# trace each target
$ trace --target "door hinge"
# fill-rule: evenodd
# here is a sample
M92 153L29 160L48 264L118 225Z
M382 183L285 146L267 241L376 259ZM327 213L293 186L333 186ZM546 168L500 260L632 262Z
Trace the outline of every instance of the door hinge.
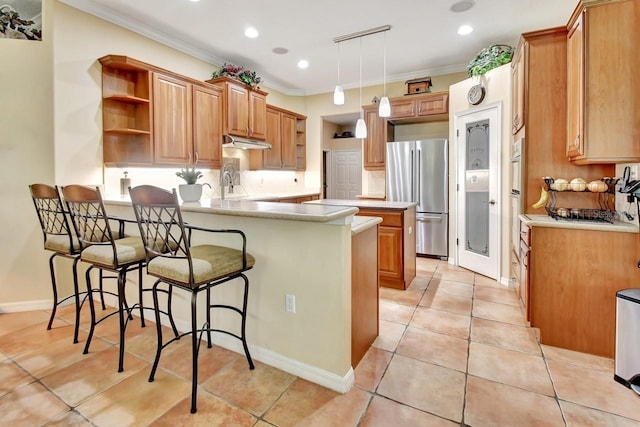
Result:
M457 129L456 132L456 136L459 137L459 129Z
M456 184L456 191L459 191L459 184Z
M460 239L456 238L456 245L459 245L459 240Z

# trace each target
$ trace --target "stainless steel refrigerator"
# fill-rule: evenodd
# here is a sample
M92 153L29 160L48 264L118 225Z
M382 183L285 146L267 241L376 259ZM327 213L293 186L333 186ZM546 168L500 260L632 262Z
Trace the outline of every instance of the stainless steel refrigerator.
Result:
M428 140L388 142L386 146L386 195L388 201L394 201L417 202L416 211L416 230L417 254L437 256L443 258L448 257L448 144L446 139L430 139Z

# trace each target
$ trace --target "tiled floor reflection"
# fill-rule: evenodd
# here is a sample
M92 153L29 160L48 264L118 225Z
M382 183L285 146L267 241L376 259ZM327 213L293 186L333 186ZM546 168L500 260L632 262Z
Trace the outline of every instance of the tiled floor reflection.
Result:
M155 328L133 326L127 335L124 373L117 373L116 325L106 322L97 329L89 355L81 355L87 328L83 325L79 344L71 344L73 315L69 306L59 310L53 329L47 332L48 311L0 314L0 425L25 426L257 426L387 427L394 426L640 426L640 397L613 381L613 360L542 345L538 342L536 330L526 327L515 293L497 282L438 260L418 258L417 267L418 276L407 291L382 288L380 292L380 335L355 370L355 385L346 395L339 394L259 362L254 371L248 371L245 358L222 348L204 349L211 357L200 357L198 414L190 415L190 347L188 339L169 348L153 384L147 381L155 347Z

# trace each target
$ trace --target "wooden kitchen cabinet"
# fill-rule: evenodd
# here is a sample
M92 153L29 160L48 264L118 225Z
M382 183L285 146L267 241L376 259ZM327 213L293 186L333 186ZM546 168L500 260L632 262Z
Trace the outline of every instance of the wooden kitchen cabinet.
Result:
M108 166L124 166L179 165L190 164L213 168L222 167L222 118L223 96L221 88L177 74L125 56L108 55L99 59L102 65L103 85L103 163Z
M193 85L193 111L192 115L193 121L193 164L213 168L221 168L223 163L222 157L223 127L222 121L223 113L223 94L221 89L215 86L206 85Z
M425 119L436 115L438 119L448 120L442 116L448 114L448 91L438 92L394 98L390 99L391 111L391 115L388 120L407 119Z
M383 220L380 224L378 232L379 254L379 285L404 290L409 286L415 277L416 273L416 253L415 226L416 220L414 207L405 210L360 208L358 215L379 217Z
M260 140L265 140L267 127L266 121L267 107L266 99L267 93L257 89L254 89L240 82L228 77L219 77L205 82L222 87L225 94L226 102L223 111L223 132L226 134Z
M153 73L153 86L154 106L153 110L154 136L154 163L159 164L171 164L184 165L192 162L193 145L192 132L192 89L190 83L172 76L159 73Z
M640 33L636 30L640 21L640 3L635 0L620 0L616 1L583 1L579 3L568 24L567 49L568 86L566 91L568 103L566 151L569 158L575 164L627 163L640 161L640 115L640 102L636 87L637 71L640 66L640 58L636 51L640 41Z
M213 168L218 168L222 166L222 101L223 97L221 89L214 86L199 84L194 84L177 77L154 72L153 80L154 100L153 118L154 128L154 163L160 165L194 165Z
M136 165L150 165L153 161L153 149L151 139L151 73L145 64L124 56L114 55L108 55L99 59L102 66L102 91L103 139L103 160L105 164L114 166L127 164Z
M567 122L567 98L561 94L567 94L567 28L563 26L522 34L514 57L521 61L523 68L523 96L519 96L517 87L512 87L512 100L522 99L522 126L513 136L512 142L522 140L521 183L522 213L547 214L543 209L531 207L540 198L540 187L544 184L540 177L549 176L571 180L576 177L581 177L587 181L615 175L614 165L598 165L580 166L567 161L566 148ZM567 196L574 198L570 202L577 208L597 208L596 198L585 198L576 193Z
M272 150L255 150L250 153L250 169L303 170L306 166L306 141L305 137L306 125L306 117L290 111L269 105L266 112L266 141L272 145Z
M367 137L363 141L363 152L364 162L363 166L365 170L385 170L385 156L386 142L394 140L394 125L384 118L378 117L378 105L374 104L363 107L365 124L367 128Z
M544 344L611 358L614 358L616 291L636 287L640 281L640 270L636 265L640 248L638 234L634 233L534 226L531 229L531 249L529 261L530 321L531 326L540 329L540 340Z

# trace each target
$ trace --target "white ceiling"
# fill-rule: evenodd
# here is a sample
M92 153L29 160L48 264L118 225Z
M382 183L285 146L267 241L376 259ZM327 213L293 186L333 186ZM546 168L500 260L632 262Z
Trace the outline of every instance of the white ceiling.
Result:
M362 85L383 83L383 46L386 45L387 82L464 71L466 65L485 46L502 43L514 46L522 33L566 24L578 0L476 0L473 9L459 13L450 12L450 8L457 0L247 0L203 0L196 2L185 0L60 0L65 3L164 43L218 66L226 62L254 70L263 78L264 85L289 95L307 95L332 91L337 81L339 48L341 82L345 88L358 87L359 81L360 40L362 44ZM335 44L333 38L384 25L392 25L390 31ZM461 23L474 26L473 33L463 37L456 34ZM254 26L261 34L256 40L243 36L247 26ZM297 69L296 63L303 58L311 63L306 70ZM279 55L272 52L277 46L289 49L287 54Z

